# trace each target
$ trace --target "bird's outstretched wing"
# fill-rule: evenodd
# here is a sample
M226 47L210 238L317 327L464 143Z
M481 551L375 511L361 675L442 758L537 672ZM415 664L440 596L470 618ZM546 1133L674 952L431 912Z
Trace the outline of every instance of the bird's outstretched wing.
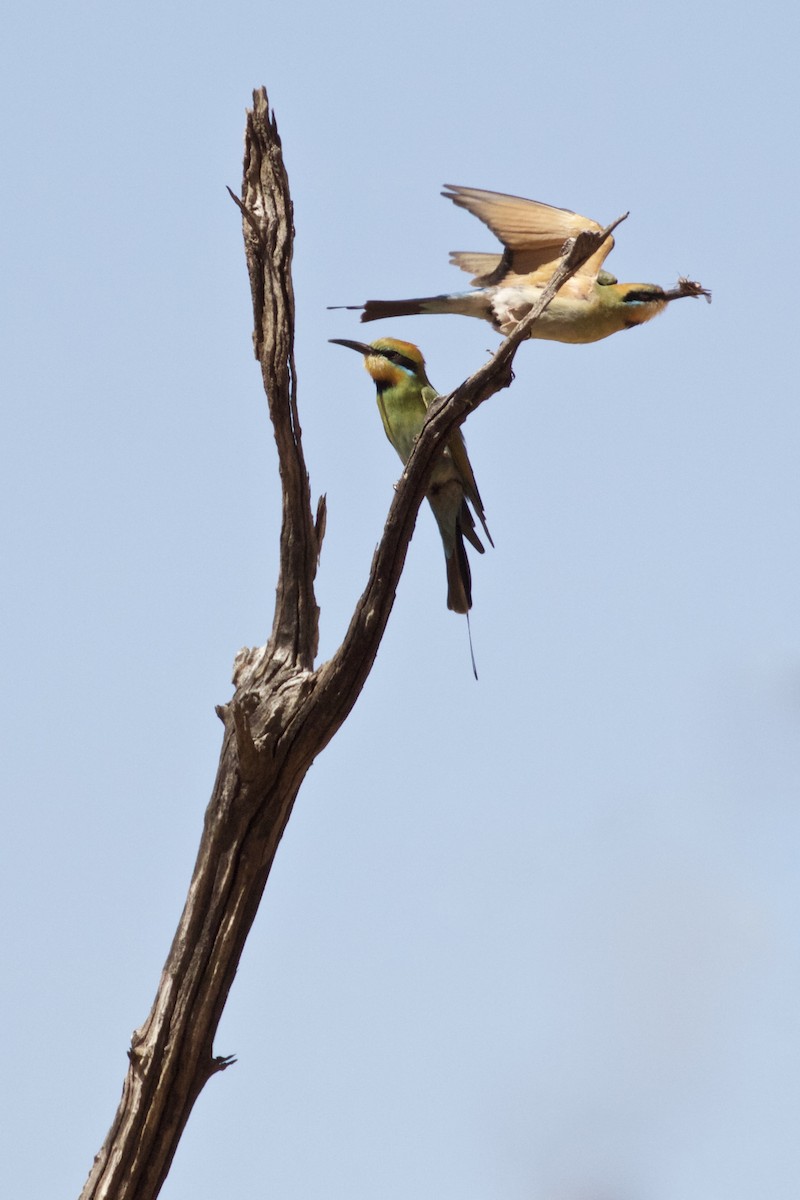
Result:
M601 226L595 221L568 210L512 195L453 185L444 185L447 189L442 194L480 219L503 243L506 253L502 256L472 252L453 252L450 259L454 264L477 276L474 283L501 282L496 276L502 271L503 284L514 284L519 276L532 283L543 283L549 278L560 258L565 241L586 230L600 232ZM603 262L613 247L613 238L609 237L575 275L595 280Z
M504 256L500 254L481 252L469 252L455 251L450 253L450 262L473 276L471 283L477 287L486 286L495 276L499 269L503 266Z

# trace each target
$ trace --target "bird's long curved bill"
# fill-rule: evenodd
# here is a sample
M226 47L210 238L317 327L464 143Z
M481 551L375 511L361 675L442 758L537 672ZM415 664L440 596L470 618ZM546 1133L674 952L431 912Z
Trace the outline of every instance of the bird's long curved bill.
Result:
M352 340L344 339L328 339L330 343L340 345L354 350L365 355L373 354L375 350L368 344Z

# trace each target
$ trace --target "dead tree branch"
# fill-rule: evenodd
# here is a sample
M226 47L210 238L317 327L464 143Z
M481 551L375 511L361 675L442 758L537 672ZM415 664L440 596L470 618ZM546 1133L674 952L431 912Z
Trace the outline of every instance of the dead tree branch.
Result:
M518 345L557 290L610 232L583 234L570 247L542 300L485 366L433 406L396 491L383 536L343 643L331 660L313 669L319 637L314 582L325 525L324 498L312 514L310 487L303 456L293 353L294 309L291 274L293 239L292 209L280 140L263 88L248 113L242 198L233 197L241 210L254 313L254 349L261 366L278 453L282 493L279 578L272 632L266 646L240 652L235 664L233 699L216 709L225 725L221 756L188 895L149 1017L133 1035L120 1105L82 1193L81 1200L154 1200L161 1188L194 1103L209 1077L231 1065L232 1058L215 1055L212 1042L280 841L305 774L349 714L371 669L385 629L432 463L451 432L477 406L512 380L511 365Z

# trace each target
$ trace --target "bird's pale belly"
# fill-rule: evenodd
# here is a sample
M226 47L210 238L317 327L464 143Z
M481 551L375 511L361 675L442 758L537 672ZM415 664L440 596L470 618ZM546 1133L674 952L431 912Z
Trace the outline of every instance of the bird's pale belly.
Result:
M611 335L624 327L617 313L610 311L595 301L556 296L545 311L532 326L529 337L575 344L591 343ZM490 301L496 326L502 334L509 335L541 295L541 288L498 287Z

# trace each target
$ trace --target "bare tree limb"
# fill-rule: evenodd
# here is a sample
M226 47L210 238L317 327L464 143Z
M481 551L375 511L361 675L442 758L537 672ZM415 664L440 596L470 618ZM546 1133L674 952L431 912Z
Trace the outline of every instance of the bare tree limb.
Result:
M117 1114L81 1194L81 1200L154 1200L163 1184L194 1102L208 1079L233 1063L233 1057L215 1055L212 1042L278 846L306 771L349 714L369 673L389 616L432 463L453 429L477 406L511 381L511 366L517 346L559 287L611 232L583 234L572 244L541 301L486 365L432 408L398 486L369 577L342 644L331 660L314 670L319 628L314 582L325 525L324 496L313 516L298 413L293 352L294 308L291 275L293 234L291 201L277 128L262 88L248 113L242 198L233 197L241 211L254 314L254 348L261 367L278 454L282 493L279 577L272 633L266 646L239 652L234 669L235 695L216 711L225 725L221 756L188 895L149 1016L132 1038L129 1065Z

